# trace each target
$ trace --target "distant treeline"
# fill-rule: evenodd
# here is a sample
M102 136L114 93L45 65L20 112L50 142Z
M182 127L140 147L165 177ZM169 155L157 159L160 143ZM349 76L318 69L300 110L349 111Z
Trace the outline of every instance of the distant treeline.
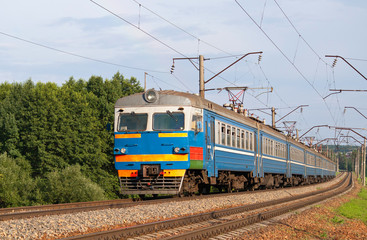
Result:
M125 79L120 73L116 73L111 80L93 76L87 81L70 78L62 87L54 83L34 83L30 80L23 83L1 83L0 88L0 207L43 204L49 204L69 202L119 198L119 185L116 171L113 162L113 132L106 130L106 125L113 122L114 104L118 98L138 92L143 90L135 78Z

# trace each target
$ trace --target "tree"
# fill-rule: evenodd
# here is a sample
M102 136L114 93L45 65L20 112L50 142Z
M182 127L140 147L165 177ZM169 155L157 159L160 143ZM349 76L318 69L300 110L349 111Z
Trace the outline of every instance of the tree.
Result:
M27 172L33 179L38 188L49 178L49 174L54 172L59 173L70 166L79 165L81 174L101 186L108 198L116 198L119 194L119 185L113 159L113 144L114 138L113 133L106 130L107 123L112 123L114 119L114 104L118 98L143 90L135 78L126 79L118 71L111 80L93 76L87 81L82 79L76 80L72 77L61 86L51 83L33 83L31 79L23 83L0 84L0 154L5 152L14 159L23 159L29 166Z
M19 158L15 159L8 157L6 153L0 155L0 207L12 207L21 206L32 205L40 201L40 196L37 190L35 181L31 176L31 168L29 164L23 159Z
M54 204L61 203L78 202L91 201L104 200L105 198L103 189L86 177L81 173L79 165L72 165L74 166L69 166L62 170L57 170L46 174L42 189L45 191L44 199L46 202Z

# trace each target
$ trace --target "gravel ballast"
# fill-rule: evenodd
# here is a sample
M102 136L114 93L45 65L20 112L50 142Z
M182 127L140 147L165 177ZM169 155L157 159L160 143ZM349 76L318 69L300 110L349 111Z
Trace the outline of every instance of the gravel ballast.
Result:
M95 211L58 215L38 217L28 219L12 220L0 222L0 239L51 239L64 234L76 232L85 232L91 229L98 228L105 228L117 225L131 225L135 223L143 223L173 218L180 216L190 215L219 209L227 207L257 203L302 194L308 192L327 188L341 180L341 178L337 178L329 182L300 188L288 188L264 192L253 192L250 194L245 194L222 197L175 202L145 205L119 209L108 209Z

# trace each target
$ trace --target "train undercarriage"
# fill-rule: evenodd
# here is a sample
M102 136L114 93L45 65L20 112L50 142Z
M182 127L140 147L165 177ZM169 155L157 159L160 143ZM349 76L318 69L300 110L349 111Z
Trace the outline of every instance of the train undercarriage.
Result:
M220 171L217 178L209 178L204 170L198 171L188 170L185 175L182 190L184 193L193 194L197 192L202 193L207 193L211 186L217 188L219 192L228 192L248 190L281 188L292 186L304 185L325 182L333 178L332 176L309 176L306 178L301 175L294 175L290 178L287 178L285 174L275 174L267 173L262 177L254 177L251 172Z
M294 175L288 179L285 174L277 174L265 173L263 177L254 177L251 172L218 171L218 177L208 177L206 170L186 170L184 177L164 177L163 175L159 174L135 178L121 177L120 180L121 187L124 194L137 194L141 195L146 194L153 194L151 195L163 194L192 195L197 193L202 194L206 194L212 191L220 192L251 191L258 189L270 189L279 188L325 182L333 178L333 176L309 176L305 178L303 175Z

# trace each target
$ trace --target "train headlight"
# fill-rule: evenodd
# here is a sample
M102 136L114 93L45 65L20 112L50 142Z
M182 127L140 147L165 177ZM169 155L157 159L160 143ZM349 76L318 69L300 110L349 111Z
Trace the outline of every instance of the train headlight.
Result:
M174 150L175 153L179 153L180 152L180 148L179 147L175 147Z
M151 89L147 90L144 94L144 98L146 102L147 101L149 103L153 103L157 101L158 97L159 97L158 92L153 89Z
M126 148L121 148L120 152L123 154L127 153L126 152Z

